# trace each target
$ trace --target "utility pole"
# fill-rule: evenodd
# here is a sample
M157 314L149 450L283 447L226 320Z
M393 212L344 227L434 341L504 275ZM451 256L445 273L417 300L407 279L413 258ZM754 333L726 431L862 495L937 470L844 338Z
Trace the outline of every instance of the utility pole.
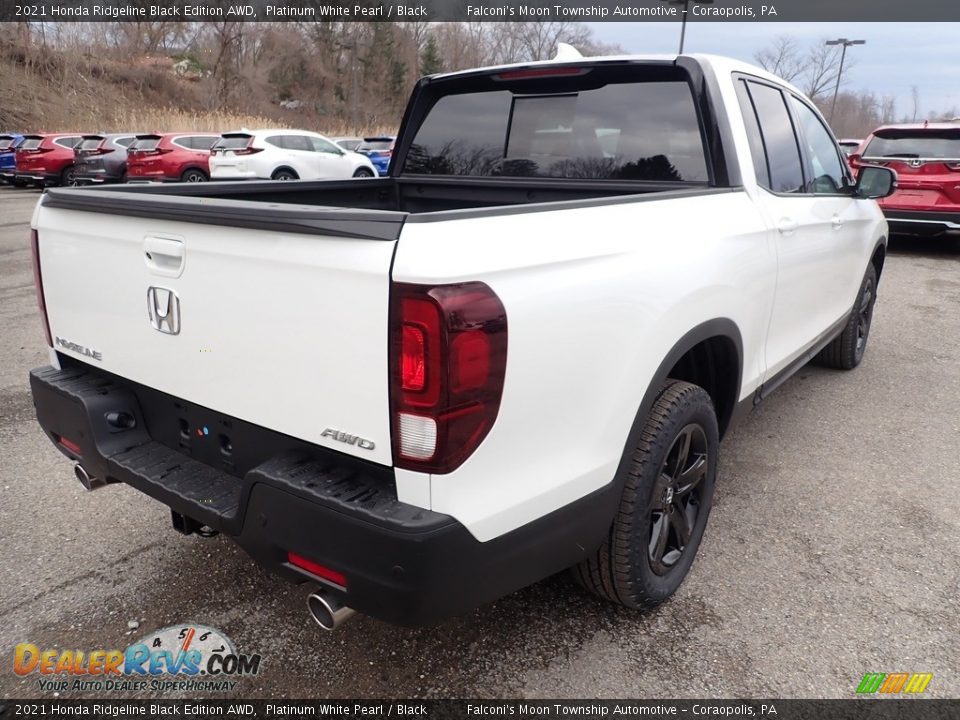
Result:
M850 40L846 38L840 38L835 40L830 40L825 43L828 46L842 46L842 50L840 66L838 71L836 85L830 113L830 121L832 125L844 66L846 51L848 47L867 44L865 40Z
M685 32L690 3L705 5L713 4L716 0L661 0L661 2L665 2L670 5L683 6L683 11L680 44L679 49L679 54L683 54L685 42Z

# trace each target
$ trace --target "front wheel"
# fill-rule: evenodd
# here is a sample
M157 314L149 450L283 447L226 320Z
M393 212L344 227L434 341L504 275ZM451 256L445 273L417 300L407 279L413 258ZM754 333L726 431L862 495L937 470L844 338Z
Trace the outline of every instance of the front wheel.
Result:
M368 168L364 167L360 167L354 172L353 177L356 178L370 178L374 177L374 173Z
M631 463L619 507L608 537L594 556L588 558L573 569L574 578L593 594L630 608L651 608L663 602L677 590L688 573L698 549L711 508L719 455L718 425L712 399L702 387L671 379L665 384L656 400L636 446L629 449Z
M851 312L843 331L814 358L814 363L826 367L847 370L857 367L862 361L869 336L877 293L878 277L872 262L868 267L860 287L858 298Z

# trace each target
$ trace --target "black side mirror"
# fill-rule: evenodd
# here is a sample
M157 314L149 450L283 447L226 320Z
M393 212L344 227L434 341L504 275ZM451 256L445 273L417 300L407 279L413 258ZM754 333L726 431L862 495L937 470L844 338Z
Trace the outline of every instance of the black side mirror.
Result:
M897 174L892 170L885 167L866 165L861 167L858 179L854 190L857 197L871 199L880 199L888 197L897 190Z

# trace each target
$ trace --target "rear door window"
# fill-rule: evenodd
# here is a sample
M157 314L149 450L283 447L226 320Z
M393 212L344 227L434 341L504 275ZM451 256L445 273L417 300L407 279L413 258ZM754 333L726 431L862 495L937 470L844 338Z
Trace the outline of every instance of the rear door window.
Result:
M133 136L127 136L123 137L117 138L113 141L118 145L125 148L131 146L135 139Z
M805 184L799 147L792 120L781 91L771 86L750 81L749 87L759 124L769 170L770 190L779 193L805 193Z
M403 172L421 174L523 177L556 177L585 179L708 182L709 176L698 116L689 84L683 81L666 80L645 82L621 82L561 93L521 93L503 89L441 96L421 125L405 160Z

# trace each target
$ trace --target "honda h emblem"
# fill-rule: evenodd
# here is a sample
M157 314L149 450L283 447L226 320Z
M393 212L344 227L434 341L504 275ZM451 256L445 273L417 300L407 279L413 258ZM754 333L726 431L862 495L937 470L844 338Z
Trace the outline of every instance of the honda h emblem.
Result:
M180 306L179 299L175 292L170 289L150 286L147 291L148 313L151 324L157 330L165 334L177 335L180 331Z

